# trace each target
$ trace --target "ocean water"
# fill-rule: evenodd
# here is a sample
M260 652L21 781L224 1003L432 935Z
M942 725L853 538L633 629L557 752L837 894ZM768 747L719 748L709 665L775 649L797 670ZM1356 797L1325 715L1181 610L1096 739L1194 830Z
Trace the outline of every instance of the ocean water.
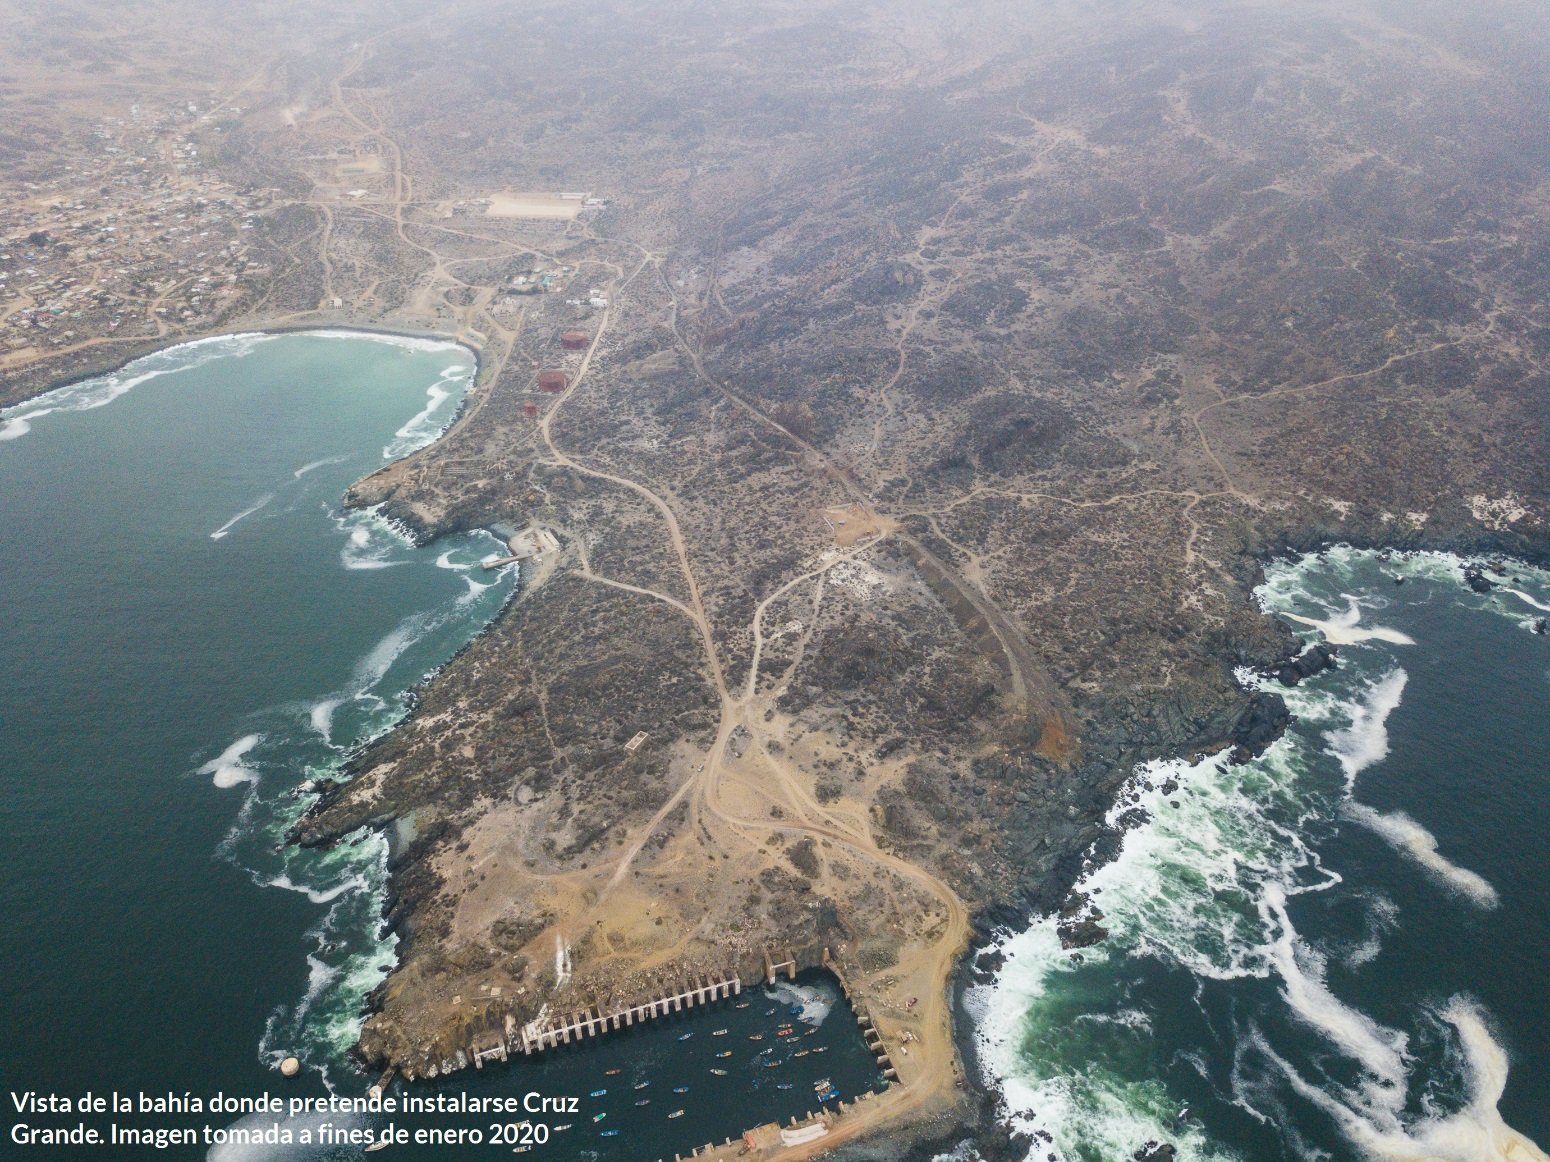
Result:
M353 746L386 730L405 713L405 690L448 659L497 613L517 583L514 569L486 574L477 564L497 543L481 533L416 548L374 514L341 511L337 499L352 480L432 439L451 420L474 371L471 353L445 342L320 332L222 337L166 350L110 375L65 388L0 414L0 901L0 953L6 976L0 1015L0 1090L54 1093L360 1095L372 1080L349 1060L366 995L395 961L395 939L379 933L386 844L369 834L321 853L283 846L282 838L308 801L303 785L335 771ZM817 1108L812 1082L830 1076L846 1100L881 1084L846 1003L825 980L807 980L583 1045L413 1090L578 1097L583 1111L541 1120L557 1129L535 1158L660 1158ZM3 1140L0 1158L207 1157L205 1146L144 1150L20 1147ZM363 1157L357 1147L214 1146L207 1156L219 1161ZM282 1117L293 1136L323 1127L381 1130L384 1117ZM394 1148L388 1158L490 1158L489 1142L461 1147ZM130 1125L268 1125L274 1117L123 1118ZM488 1131L493 1118L399 1117L400 1126ZM284 1082L274 1068L287 1053L302 1059L303 1075ZM74 1118L31 1118L34 1125L74 1124Z
M1377 1159L1530 1162L1550 1146L1550 666L1550 638L1530 631L1550 605L1550 574L1512 564L1489 596L1468 590L1457 558L1431 554L1392 557L1341 548L1269 569L1258 599L1308 640L1341 640L1340 666L1284 693L1298 721L1261 759L1235 768L1222 761L1153 764L1136 772L1114 815L1140 806L1149 820L1127 834L1120 857L1084 878L1111 938L1076 955L1063 951L1049 920L1003 939L1007 961L993 984L970 990L963 1001L978 1030L978 1066L1004 1092L1008 1117L1031 1138L1030 1160L1127 1159L1148 1143L1172 1143L1185 1159Z
M0 915L0 956L7 967L0 1089L257 1092L274 1083L273 1059L294 1052L306 1062L311 1087L338 1082L363 998L393 958L393 942L376 937L385 851L373 836L318 854L277 846L305 802L295 787L334 770L350 746L385 729L404 712L403 691L448 657L499 610L515 581L477 568L495 541L479 534L417 549L377 516L340 510L337 498L353 479L431 439L450 421L475 369L471 352L448 342L315 333L230 336L177 347L10 410L0 419L0 670Z

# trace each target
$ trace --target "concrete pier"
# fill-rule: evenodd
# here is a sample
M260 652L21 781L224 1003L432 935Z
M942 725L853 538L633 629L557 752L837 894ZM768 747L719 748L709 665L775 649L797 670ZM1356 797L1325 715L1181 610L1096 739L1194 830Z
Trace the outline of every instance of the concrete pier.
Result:
M595 1007L563 1017L557 1022L530 1022L501 1043L502 1060L506 1049L518 1050L527 1055L550 1048L625 1027L690 1008L739 995L741 991L741 980L735 976L717 979L701 976L685 982L672 994L604 1014ZM497 1050L474 1051L474 1061L479 1064L481 1052L487 1060Z

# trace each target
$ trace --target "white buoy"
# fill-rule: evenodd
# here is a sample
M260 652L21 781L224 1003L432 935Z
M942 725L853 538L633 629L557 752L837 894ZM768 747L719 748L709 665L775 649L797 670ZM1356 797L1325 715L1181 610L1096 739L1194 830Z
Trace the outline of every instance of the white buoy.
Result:
M301 1066L299 1060L293 1056L287 1056L280 1062L279 1069L282 1076L288 1078L294 1078L299 1073Z

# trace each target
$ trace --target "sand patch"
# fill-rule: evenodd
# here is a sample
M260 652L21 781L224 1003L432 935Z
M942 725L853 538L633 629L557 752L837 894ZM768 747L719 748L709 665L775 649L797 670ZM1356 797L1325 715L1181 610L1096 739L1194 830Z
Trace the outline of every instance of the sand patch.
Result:
M575 219L584 203L580 198L568 199L556 194L534 193L497 193L489 196L486 216L497 217L559 220Z

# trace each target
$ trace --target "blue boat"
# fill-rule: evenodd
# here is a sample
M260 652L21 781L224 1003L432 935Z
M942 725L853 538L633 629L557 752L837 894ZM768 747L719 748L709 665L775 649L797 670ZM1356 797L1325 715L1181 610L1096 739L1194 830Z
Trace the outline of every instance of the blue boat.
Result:
M674 1087L672 1092L676 1094L683 1094L689 1091L689 1086L680 1086L678 1087Z
M590 1097L595 1098L604 1096L607 1092L606 1088L600 1088L590 1092Z
M601 1131L600 1137L606 1138L617 1137L621 1132L617 1129L608 1129L610 1130Z

